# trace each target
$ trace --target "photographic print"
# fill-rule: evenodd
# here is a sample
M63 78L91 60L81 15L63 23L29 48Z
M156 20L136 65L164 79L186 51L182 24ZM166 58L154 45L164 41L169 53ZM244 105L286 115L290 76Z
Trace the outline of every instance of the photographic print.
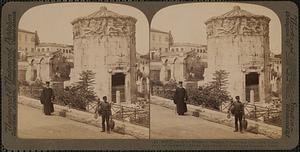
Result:
M136 9L125 5L109 4L101 4L75 3L69 4L64 3L43 5L31 8L21 18L18 29L18 76L19 88L18 121L18 137L23 138L59 138L116 139L122 139L149 138L149 86L148 39L148 22L143 13Z
M162 9L155 14L151 22L150 39L150 68L151 90L151 139L254 139L281 138L282 98L281 85L282 81L281 58L281 27L279 18L272 10L258 5L237 3L195 3L193 4L181 4L167 7Z
M297 4L290 1L207 2L190 1L115 1L97 2L83 1L69 2L59 1L11 2L2 1L1 28L1 93L2 151L85 150L149 150L153 151L170 150L176 151L185 150L283 150L294 149L299 143L299 74L299 40L298 9Z

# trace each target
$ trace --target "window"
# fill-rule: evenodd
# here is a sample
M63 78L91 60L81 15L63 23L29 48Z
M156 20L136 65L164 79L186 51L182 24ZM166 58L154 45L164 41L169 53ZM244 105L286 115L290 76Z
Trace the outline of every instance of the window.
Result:
M47 48L47 51L49 51L49 48Z
M27 35L25 35L25 42L27 42Z
M168 52L168 48L165 48L165 52Z
M161 42L161 36L159 36L159 42Z
M34 52L34 48L31 48L31 52Z
M181 51L183 51L183 48L181 48Z
M39 51L37 52L40 52L40 48L36 49Z
M180 51L178 50L180 49L176 48L176 52Z
M42 52L44 52L44 50L46 49L42 48Z

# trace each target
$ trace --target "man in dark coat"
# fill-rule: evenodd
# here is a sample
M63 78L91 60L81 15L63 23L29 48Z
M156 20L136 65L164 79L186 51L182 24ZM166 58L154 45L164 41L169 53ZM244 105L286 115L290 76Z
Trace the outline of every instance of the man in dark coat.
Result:
M107 97L105 95L103 98L103 102L101 102L98 104L98 108L97 108L99 116L100 115L102 115L102 132L106 132L104 131L107 130L108 133L110 133L110 126L109 121L112 114L111 108L111 104L107 101ZM106 129L105 128L105 121L106 123Z
M53 102L52 104L52 102L54 99L54 93L52 88L50 88L50 83L48 82L46 82L46 86L42 91L40 99L41 103L42 105L43 103L43 108L45 115L52 115L50 114L54 112Z
M243 133L243 129L242 120L244 116L244 104L240 101L240 97L238 96L235 97L236 101L233 103L232 107L233 106L231 110L232 111L234 116L235 116L235 128L234 132L237 132L238 130L238 122L239 124L240 132Z
M179 85L176 89L173 99L175 104L176 104L176 107L178 115L184 115L185 112L187 112L187 106L185 101L187 101L188 97L187 98L187 93L185 89L185 87L184 89L182 83L180 80Z

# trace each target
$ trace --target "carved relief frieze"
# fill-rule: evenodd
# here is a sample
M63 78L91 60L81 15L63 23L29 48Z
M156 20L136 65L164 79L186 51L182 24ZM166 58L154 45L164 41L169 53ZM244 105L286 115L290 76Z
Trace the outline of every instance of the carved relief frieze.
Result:
M73 24L73 34L74 38L84 37L93 36L103 37L104 36L113 36L128 35L130 36L135 33L134 29L135 31L134 23L131 24L132 20L124 18L100 18L96 19L83 19Z
M213 20L209 22L206 24L207 28L207 35L208 37L215 36L221 36L240 35L262 35L267 36L269 33L269 29L268 22L266 19L262 18L253 18L255 17L247 18L237 17L235 18L226 18Z

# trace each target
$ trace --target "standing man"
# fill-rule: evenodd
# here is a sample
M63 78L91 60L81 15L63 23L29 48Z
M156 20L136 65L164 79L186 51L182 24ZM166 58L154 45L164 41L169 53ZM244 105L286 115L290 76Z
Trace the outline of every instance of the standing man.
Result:
M185 89L184 87L183 89L182 81L179 81L179 85L176 89L173 100L176 105L176 107L178 115L184 115L185 112L187 112L187 106L185 101L187 101L188 97L187 98L187 93Z
M234 102L232 106L233 106L231 111L232 111L235 117L235 128L234 132L237 132L238 130L238 121L239 123L240 132L243 133L243 129L242 120L244 116L244 105L242 102L241 104L240 97L238 96L235 97L236 101L237 102Z
M110 133L110 126L109 121L112 114L111 109L111 104L107 101L107 97L105 96L103 97L103 101L104 102L100 103L99 109L98 111L99 115L102 115L102 132L105 132L106 128L105 130L105 121L106 123L107 132Z
M41 104L43 104L43 108L45 116L46 115L52 115L50 114L54 112L53 102L52 104L52 102L54 99L54 93L52 88L50 88L50 82L47 81L46 83L46 87L44 88L43 89L41 94L40 99Z

